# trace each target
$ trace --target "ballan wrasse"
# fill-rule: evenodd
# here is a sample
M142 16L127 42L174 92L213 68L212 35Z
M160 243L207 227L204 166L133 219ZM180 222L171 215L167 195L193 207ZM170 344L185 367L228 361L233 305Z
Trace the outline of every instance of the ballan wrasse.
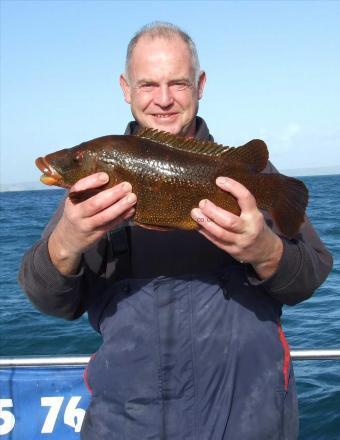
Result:
M283 234L288 237L294 237L303 221L308 199L308 191L302 181L279 174L269 174L261 173L268 161L268 149L263 141L255 139L240 147L227 147L211 142L177 136L151 129L145 128L136 135L110 135L94 139L69 149L65 149L37 158L36 165L44 173L40 180L46 184L69 188L78 180L96 172L106 172L109 176L109 182L100 188L68 193L73 203L80 203L102 190L124 181L130 182L137 197L136 211L134 217L135 224L154 229L177 229L191 230L200 227L190 216L191 209L197 206L201 199L209 199L219 207L239 215L240 209L235 197L216 186L215 179L219 176L226 176L236 180L249 189L256 199L258 207L269 212Z

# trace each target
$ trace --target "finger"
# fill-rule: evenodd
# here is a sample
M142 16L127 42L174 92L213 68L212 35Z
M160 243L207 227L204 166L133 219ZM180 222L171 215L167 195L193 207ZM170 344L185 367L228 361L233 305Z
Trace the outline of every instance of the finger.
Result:
M217 240L213 235L206 230L202 229L199 229L198 232L214 244L220 248L223 248L225 251L227 247L227 245L221 243L221 241Z
M223 228L235 233L242 233L244 229L244 221L241 217L227 211L217 206L209 200L205 199L200 201L199 206L204 215L205 215L214 222Z
M86 190L87 189L100 187L109 181L109 175L103 172L99 172L101 173L97 173L93 174L81 179L74 184L70 190L70 192L75 191L75 192L80 191Z
M198 224L200 226L205 222L209 221L208 219L200 209L196 208L193 208L191 212L191 216Z
M257 206L255 198L249 190L243 185L239 182L233 179L225 177L218 177L216 180L216 184L225 191L227 191L235 197L241 209L242 213L246 213L251 212L257 209Z
M95 230L102 227L110 222L116 221L117 219L131 209L132 206L136 203L137 199L136 195L134 193L130 193L110 206L94 215L86 220L85 227L88 230Z
M101 226L97 231L106 232L108 232L115 229L119 225L130 218L135 214L135 208L133 207L114 220L106 224Z
M238 235L223 228L217 224L211 219L204 214L199 208L194 208L192 211L192 217L199 225L202 230L206 231L210 234L217 240L226 244L232 244L237 242Z
M124 182L111 188L104 190L88 199L78 205L80 210L80 214L82 218L91 217L100 212L104 210L110 206L116 203L128 194L132 194L131 192L132 188L130 183Z
M198 232L202 235L208 240L216 246L229 254L234 258L236 259L238 257L234 256L237 254L238 250L237 246L235 244L231 243L226 243L222 242L219 240L213 235L208 231L204 229L199 229Z

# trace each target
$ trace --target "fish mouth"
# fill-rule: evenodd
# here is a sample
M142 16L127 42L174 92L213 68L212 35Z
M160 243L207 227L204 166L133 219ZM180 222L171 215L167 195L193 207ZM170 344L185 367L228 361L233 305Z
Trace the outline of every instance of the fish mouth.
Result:
M47 185L55 185L60 186L62 183L62 177L47 161L45 157L40 157L36 159L35 163L39 170L43 172L43 174L40 178L41 182Z

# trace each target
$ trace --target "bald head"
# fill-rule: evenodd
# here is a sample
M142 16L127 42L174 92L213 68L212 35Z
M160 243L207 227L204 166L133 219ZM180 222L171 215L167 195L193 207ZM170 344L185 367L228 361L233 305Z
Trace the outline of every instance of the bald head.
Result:
M130 41L127 50L125 66L125 74L127 79L130 79L131 60L133 55L134 50L141 39L152 40L161 38L169 41L175 39L180 39L187 46L189 58L190 56L195 82L197 83L200 73L200 68L197 50L195 44L189 35L178 27L170 23L164 22L153 22L153 23L146 25L139 30Z

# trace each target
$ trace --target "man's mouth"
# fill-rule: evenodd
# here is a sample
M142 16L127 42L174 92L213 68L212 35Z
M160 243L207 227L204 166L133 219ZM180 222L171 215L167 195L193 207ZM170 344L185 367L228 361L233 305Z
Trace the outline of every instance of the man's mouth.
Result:
M159 114L152 114L152 116L158 119L160 119L164 120L172 118L173 119L179 114L177 113L163 113Z

